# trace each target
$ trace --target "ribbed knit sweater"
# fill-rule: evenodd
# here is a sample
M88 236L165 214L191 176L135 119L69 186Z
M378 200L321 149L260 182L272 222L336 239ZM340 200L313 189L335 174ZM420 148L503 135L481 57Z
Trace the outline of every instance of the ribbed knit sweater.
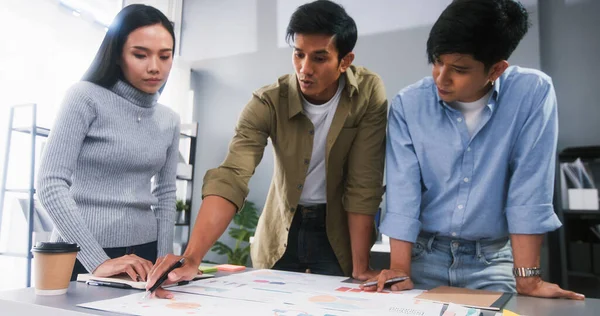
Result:
M78 259L90 273L109 258L103 248L125 247L157 241L159 257L172 252L175 215L176 171L179 153L179 117L174 111L157 103L158 94L147 94L122 81L118 81L110 90L89 82L81 81L73 86L67 93L50 134L39 171L37 189L39 199L55 224L52 241L77 242L81 248Z

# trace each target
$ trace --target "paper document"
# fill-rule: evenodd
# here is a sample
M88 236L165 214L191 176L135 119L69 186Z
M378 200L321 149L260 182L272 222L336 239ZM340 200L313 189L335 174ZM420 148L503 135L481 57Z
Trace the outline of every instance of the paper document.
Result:
M186 285L169 288L175 295L174 300L165 300L153 299L139 302L140 293L116 299L82 304L83 307L122 312L138 315L167 315L171 316L184 315L257 315L280 316L299 315L308 316L373 315L406 316L440 316L443 306L442 304L416 299L425 292L423 290L371 292L362 291L357 284L343 283L348 278L272 270L254 270L243 273L232 274L227 276L190 282Z

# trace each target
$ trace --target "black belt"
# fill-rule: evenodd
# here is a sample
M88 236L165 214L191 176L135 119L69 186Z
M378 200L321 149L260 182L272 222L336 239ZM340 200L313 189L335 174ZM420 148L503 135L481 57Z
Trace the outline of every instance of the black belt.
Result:
M326 204L316 204L314 205L298 205L297 210L301 212L309 211L318 212L325 212L326 210Z

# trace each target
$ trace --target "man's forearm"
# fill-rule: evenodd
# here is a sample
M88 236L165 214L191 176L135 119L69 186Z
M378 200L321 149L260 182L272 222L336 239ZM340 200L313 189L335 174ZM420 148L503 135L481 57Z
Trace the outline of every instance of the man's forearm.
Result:
M400 270L404 271L408 275L410 276L412 243L406 241L390 238L390 270Z
M514 266L517 267L531 268L540 266L540 253L544 235L540 234L511 234L511 241L513 252L514 262Z
M197 218L187 247L184 256L191 258L199 263L207 252L223 233L228 226L236 212L236 206L227 200L219 196L209 196L205 197L199 210Z
M374 224L374 216L355 213L348 212L348 221L351 243L353 270L353 275L362 273L369 269L369 255L372 244L372 240Z

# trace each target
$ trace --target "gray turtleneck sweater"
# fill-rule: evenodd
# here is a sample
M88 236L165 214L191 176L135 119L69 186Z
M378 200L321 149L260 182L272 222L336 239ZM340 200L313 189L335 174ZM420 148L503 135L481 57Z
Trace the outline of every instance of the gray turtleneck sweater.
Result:
M55 224L52 240L79 243L81 250L77 257L89 272L93 272L100 264L109 259L103 248L124 247L158 241L158 257L172 252L175 215L176 170L178 160L179 128L179 116L173 111L157 102L158 94L147 94L119 80L110 90L89 82L83 81L76 84L68 91L49 137L38 175L38 197Z

